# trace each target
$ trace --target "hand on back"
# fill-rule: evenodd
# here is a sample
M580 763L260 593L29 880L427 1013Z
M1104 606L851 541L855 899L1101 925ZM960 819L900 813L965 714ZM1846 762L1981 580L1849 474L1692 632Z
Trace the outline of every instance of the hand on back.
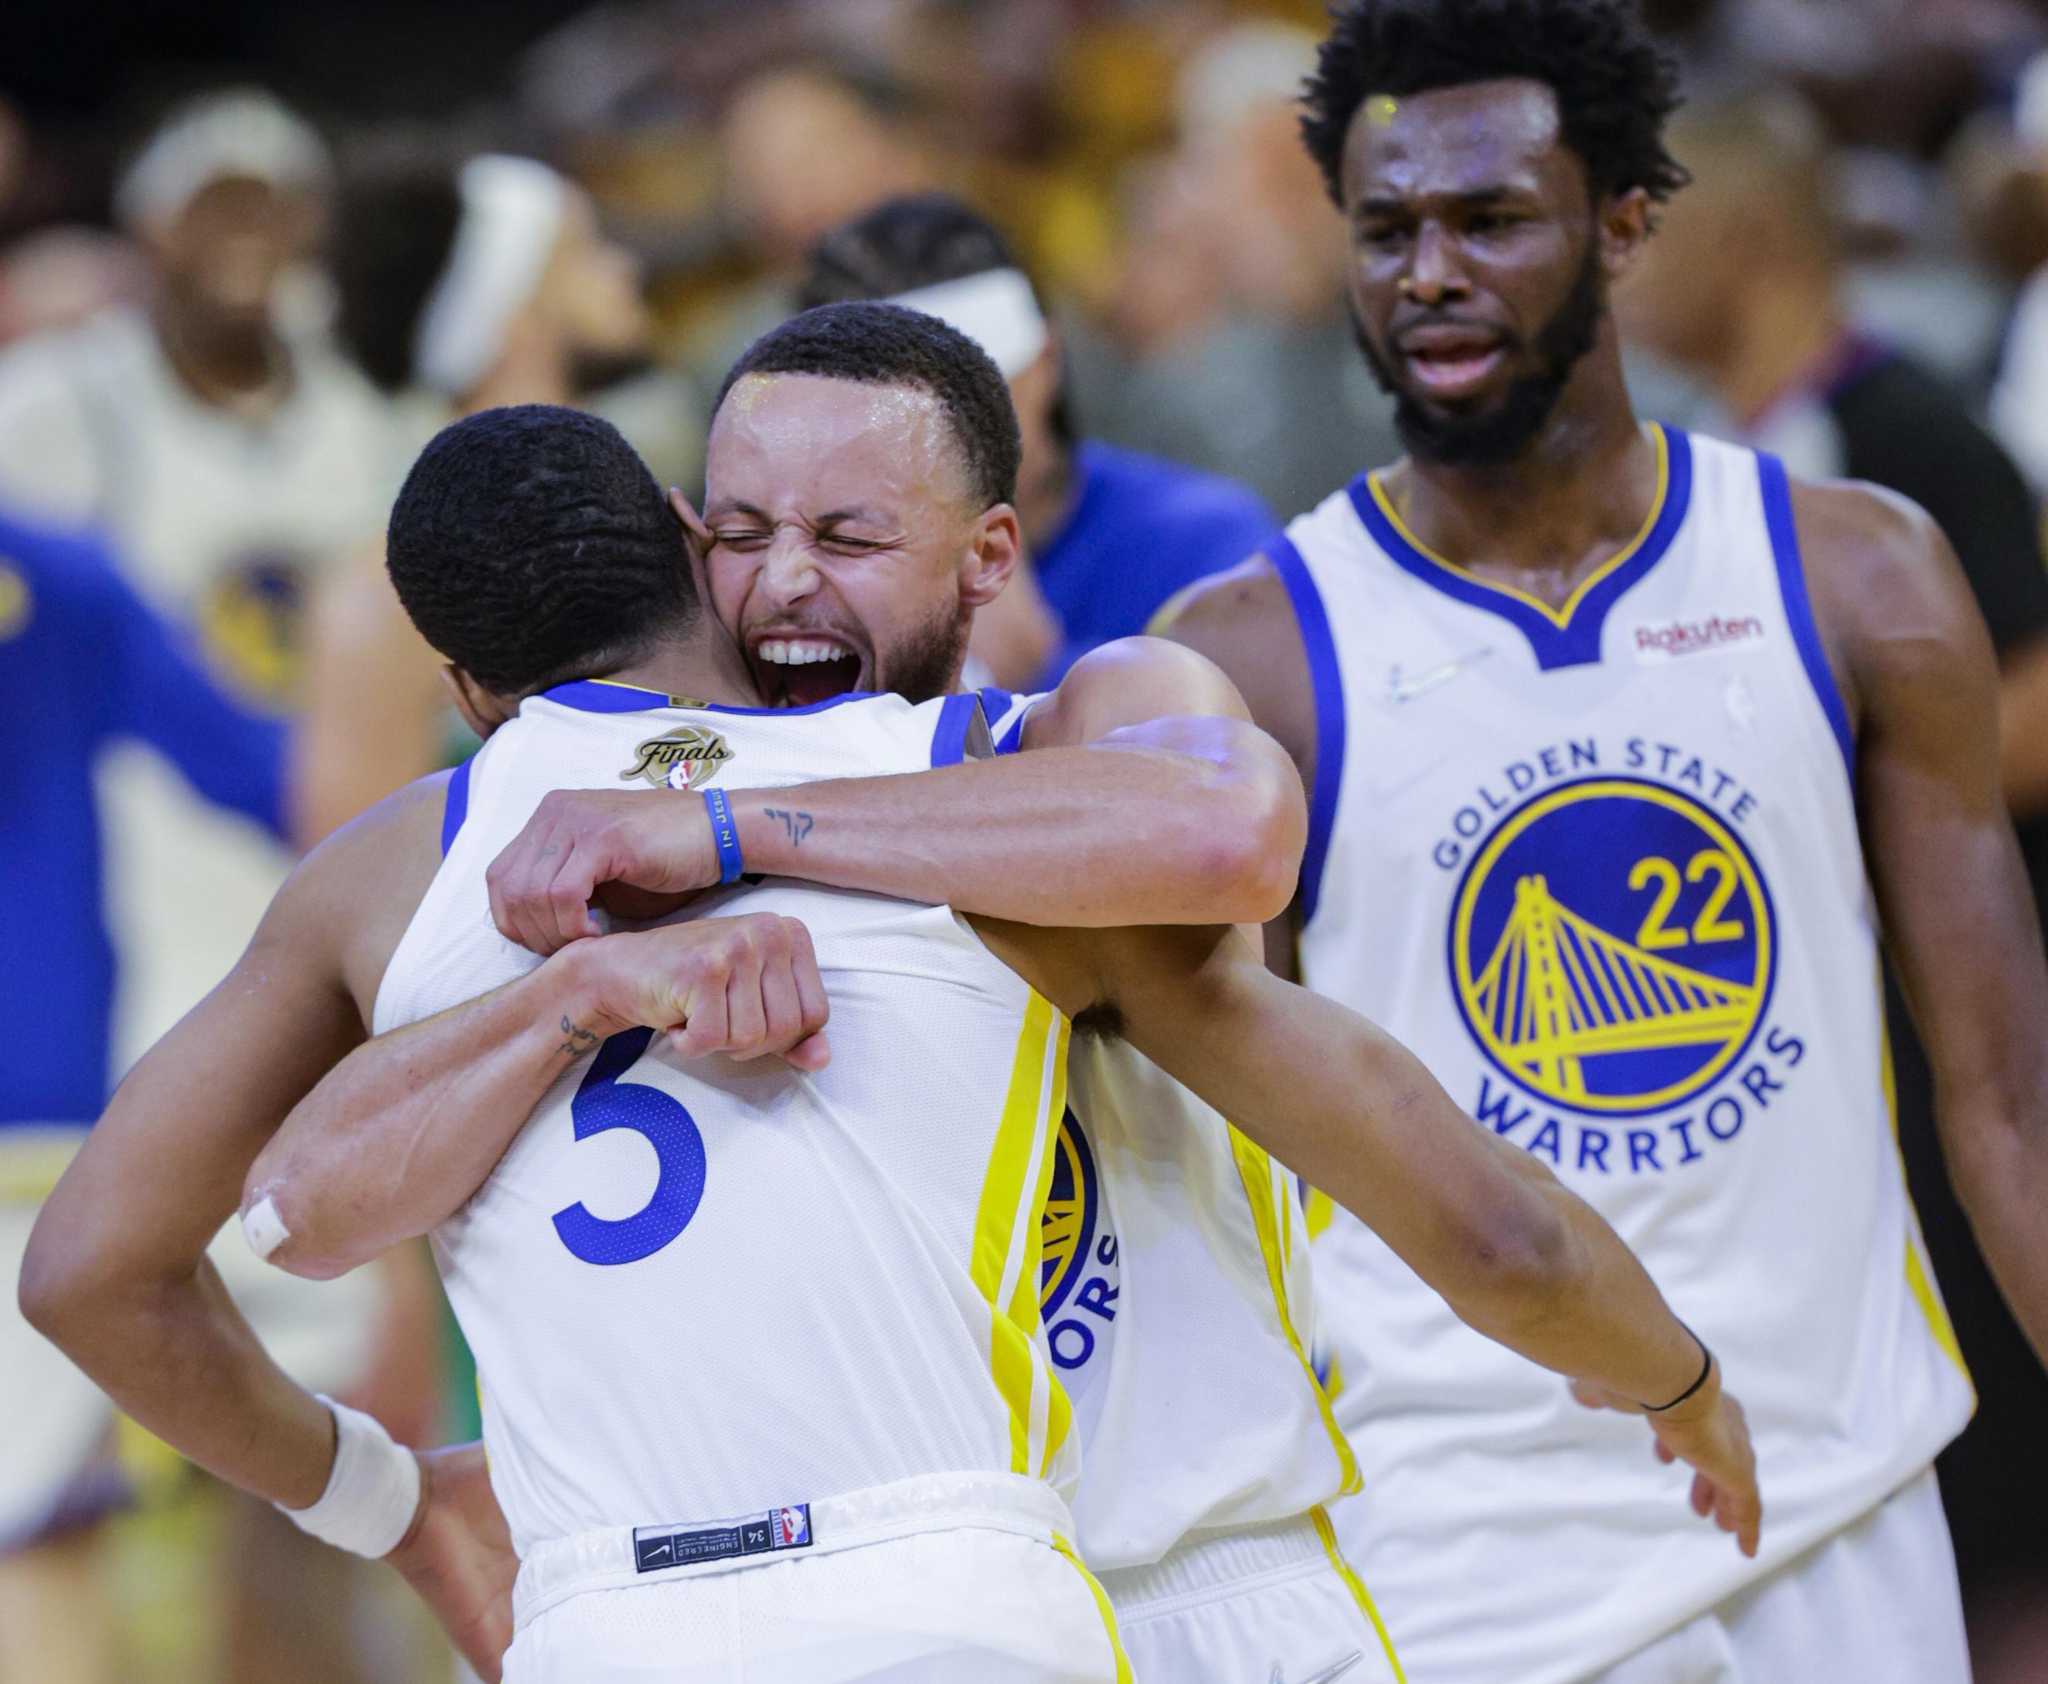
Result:
M641 1026L667 1033L673 1051L684 1060L723 1054L743 1061L773 1055L806 1072L822 1069L830 1057L825 1031L829 1008L808 929L796 920L770 913L688 921L641 932L624 932L601 937L579 952L591 981L592 1022L583 1025L606 1037Z
M546 795L522 831L493 862L486 875L494 924L506 938L544 957L577 940L599 934L590 912L594 902L619 916L639 920L663 916L720 881L719 861L708 814L699 799L684 791L558 790Z

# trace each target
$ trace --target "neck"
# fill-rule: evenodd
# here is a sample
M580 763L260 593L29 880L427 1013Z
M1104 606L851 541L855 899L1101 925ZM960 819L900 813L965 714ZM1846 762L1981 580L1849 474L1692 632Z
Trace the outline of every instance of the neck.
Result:
M1531 445L1510 463L1483 467L1450 467L1408 458L1385 477L1385 488L1404 522L1426 548L1457 565L1536 576L1524 588L1549 596L1551 581L1567 596L1579 577L1640 532L1656 490L1655 451L1633 413L1622 374L1616 334L1610 318L1595 349L1581 361L1554 412Z
M474 388L457 399L457 410L465 415L503 406L530 404L567 405L573 398L566 350L555 336L525 329L517 324L508 336L498 359Z
M1808 376L1838 343L1846 325L1832 277L1819 267L1770 277L1767 284L1752 285L1722 341L1724 354L1709 376L1724 405L1744 426L1754 426L1789 389Z
M701 610L689 630L664 641L642 659L604 676L612 682L725 706L759 707L763 701L736 645L707 610Z
M247 407L253 401L279 399L290 385L290 359L274 331L266 322L246 326L229 326L209 321L160 294L151 312L157 340L177 377L203 402L224 407Z

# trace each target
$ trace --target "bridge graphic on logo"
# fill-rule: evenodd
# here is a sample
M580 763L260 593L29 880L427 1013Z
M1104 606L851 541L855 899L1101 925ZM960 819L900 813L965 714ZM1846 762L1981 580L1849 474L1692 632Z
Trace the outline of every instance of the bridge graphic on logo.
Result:
M1468 1005L1490 1032L1501 1058L1540 1088L1570 1099L1587 1095L1583 1060L1601 1055L1695 1047L1721 1047L1743 1036L1754 1022L1762 992L1655 956L1606 932L1560 903L1541 874L1517 879L1514 907L1494 950L1472 985Z
M1093 1245L1099 1196L1093 1159L1086 1138L1071 1108L1065 1114L1056 1148L1054 1173L1041 1215L1041 1313L1050 1318L1072 1292L1088 1262Z

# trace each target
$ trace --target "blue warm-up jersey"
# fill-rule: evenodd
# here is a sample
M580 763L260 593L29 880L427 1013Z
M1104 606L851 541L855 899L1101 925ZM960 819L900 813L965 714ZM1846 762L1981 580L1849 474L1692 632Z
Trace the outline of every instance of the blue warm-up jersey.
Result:
M27 526L0 515L0 886L0 1014L17 1029L21 1051L0 1068L0 1126L92 1121L106 1100L115 962L103 906L101 835L92 782L95 757L113 739L132 736L165 754L203 797L282 832L285 728L239 708L208 678L188 640L145 607L95 540Z
M1106 642L1142 633L1157 610L1185 586L1246 561L1275 535L1279 526L1257 495L1234 481L1090 440L1075 450L1078 499L1062 530L1032 556L1038 582L1063 631L1063 642L1031 689L1052 689L1076 659Z

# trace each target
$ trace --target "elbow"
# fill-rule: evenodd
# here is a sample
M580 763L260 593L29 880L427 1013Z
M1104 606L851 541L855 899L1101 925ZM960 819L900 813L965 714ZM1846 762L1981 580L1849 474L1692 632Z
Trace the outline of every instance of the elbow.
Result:
M287 1273L309 1280L337 1279L369 1259L348 1255L345 1249L322 1243L317 1227L288 1184L272 1176L259 1176L260 1161L245 1187L239 1218L243 1239L260 1260Z
M48 1207L30 1237L17 1284L17 1303L23 1318L37 1331L68 1354L73 1354L96 1303L101 1302L103 1285L92 1265L90 1248L61 1238L61 1224L51 1222Z
M1306 811L1298 778L1289 764L1283 773L1222 781L1190 839L1198 857L1196 873L1201 885L1201 922L1261 925L1284 914L1296 893L1307 827Z
M1494 1209L1473 1215L1458 1243L1460 1285L1448 1296L1458 1317L1490 1337L1521 1335L1571 1315L1586 1278L1583 1255L1562 1212L1550 1201L1531 1191Z

